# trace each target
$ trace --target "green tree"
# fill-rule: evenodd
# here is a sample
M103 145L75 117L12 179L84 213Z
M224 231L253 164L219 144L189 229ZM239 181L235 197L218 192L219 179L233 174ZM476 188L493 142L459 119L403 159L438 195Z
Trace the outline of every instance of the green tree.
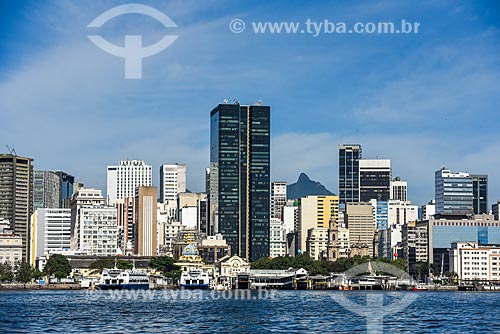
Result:
M25 262L22 262L17 271L16 275L16 279L17 281L22 283L26 283L30 282L33 277L34 268L31 267L31 265Z
M397 258L399 259L393 260L390 264L405 272L407 271L407 264L406 260Z
M13 273L11 265L7 263L1 264L0 262L0 282L12 282L14 279L14 273Z
M335 261L317 261L313 259L306 254L301 254L294 257L287 256L283 257L269 258L266 257L258 259L251 264L251 269L276 269L285 270L291 268L303 268L307 270L310 275L327 275L330 273L341 273L355 266L366 263L370 261L379 261L393 265L406 272L406 262L402 259L393 260L382 258L375 260L368 256L362 256L358 255L348 258L340 258Z
M41 272L38 268L34 268L33 273L32 275L33 279L39 279L43 277L43 272Z
M72 272L72 268L69 262L65 256L58 254L51 255L46 264L44 270L45 275L49 276L53 276L57 278L65 278Z
M155 269L159 271L166 277L171 277L169 276L177 277L177 274L174 274L174 272L178 271L178 275L180 279L180 267L176 265L175 266L175 261L172 257L162 256L158 256L153 258L152 258L149 263L149 267Z
M303 268L308 271L310 275L327 275L328 273L327 267L329 262L325 261L317 261L313 259L306 254L301 254L294 257L286 256L282 257L270 258L261 258L255 261L251 265L252 269L263 269L286 270L292 268L296 269Z
M262 257L251 263L251 268L254 269L270 269L271 265L271 259L267 257Z
M171 282L175 282L179 280L180 280L181 275L182 271L181 269L177 269L166 273L164 276L169 279L173 281Z

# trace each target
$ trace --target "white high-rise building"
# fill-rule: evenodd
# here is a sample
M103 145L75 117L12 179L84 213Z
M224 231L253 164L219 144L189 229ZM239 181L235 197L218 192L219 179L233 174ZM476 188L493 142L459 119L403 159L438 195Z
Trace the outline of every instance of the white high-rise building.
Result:
M285 182L272 182L271 185L270 208L270 214L271 214L270 218L276 218L283 221L283 208L286 204L287 200L287 191L286 193L287 183Z
M285 256L286 252L286 233L283 222L276 218L271 218L270 223L270 257L274 258L276 257Z
M436 211L435 200L431 200L431 201L421 207L421 220L428 220L432 218L435 215Z
M126 160L124 161L120 161L119 165L115 166L107 166L107 198L110 203L114 203L117 200L122 200L128 197L135 197L135 191L138 186L152 186L152 166L146 165L144 161L138 160Z
M163 255L173 256L173 245L175 240L178 236L179 231L183 228L180 222L176 220L175 209L170 207L166 204L158 202L157 205L157 219L158 241L157 243L158 247L158 254Z
M407 201L407 181L403 181L398 177L394 178L396 179L390 181L390 197L388 198L395 200Z
M175 241L179 234L182 228L181 222L162 220L159 225L159 253L174 257L173 256L173 246Z
M393 259L397 257L396 252L397 245L402 242L402 226L408 223L418 221L418 206L412 205L410 201L392 200L387 201L387 227L384 229L379 229L378 236L378 257Z
M81 252L88 255L105 256L116 256L118 247L118 234L117 211L117 207L106 206L100 189L82 188L74 195L70 202L71 220L71 249Z
M408 201L392 200L388 200L388 226L395 225L402 225L409 222L418 220L418 206L410 204L412 203Z
M101 207L84 207L80 209L78 229L76 232L76 249L89 255L100 256L116 256L118 247L117 209L114 207L103 206Z
M378 257L383 258L393 259L397 258L396 246L397 248L398 244L402 242L402 225L395 224L390 226L386 229L378 231Z
M180 221L182 226L191 229L196 229L198 226L198 208L195 206L188 206L181 208L179 213Z
M62 208L40 208L36 210L32 227L35 229L32 240L32 257L31 262L34 263L34 260L39 257L44 257L45 255L59 251L66 251L70 250L71 236L71 210Z
M160 167L160 199L163 203L167 203L167 201L177 201L179 193L186 193L186 164L165 164Z
M298 204L297 202L296 204L294 200L288 200L286 204L283 208L283 215L282 219L286 230L286 233L289 233L293 231L298 224L299 219L298 210Z
M104 198L100 189L88 188L80 188L73 196L70 202L71 220L71 249L76 250L77 244L76 246L77 240L76 241L77 232L79 230L80 218L80 209L83 207L89 207L104 206L105 202Z

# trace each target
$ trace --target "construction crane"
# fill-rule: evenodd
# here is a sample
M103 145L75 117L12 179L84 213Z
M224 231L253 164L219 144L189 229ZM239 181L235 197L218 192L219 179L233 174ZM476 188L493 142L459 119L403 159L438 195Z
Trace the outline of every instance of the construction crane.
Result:
M10 145L6 145L7 149L11 155L17 156L17 154L14 148L9 146Z

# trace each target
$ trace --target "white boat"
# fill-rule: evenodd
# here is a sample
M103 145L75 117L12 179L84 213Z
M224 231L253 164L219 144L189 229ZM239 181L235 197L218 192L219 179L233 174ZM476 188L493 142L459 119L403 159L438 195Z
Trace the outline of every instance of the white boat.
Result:
M115 267L116 268L111 269L107 269L103 270L101 278L97 287L102 290L116 289L121 290L149 289L149 278L146 273L134 269L130 270L123 270L119 269Z
M200 269L192 269L189 271L184 271L181 273L180 284L181 288L190 289L208 289L210 285L210 277L208 272Z

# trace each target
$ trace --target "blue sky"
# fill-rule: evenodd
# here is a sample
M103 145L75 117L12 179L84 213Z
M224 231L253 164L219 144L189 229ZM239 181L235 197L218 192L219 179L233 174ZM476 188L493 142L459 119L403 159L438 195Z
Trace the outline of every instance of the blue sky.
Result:
M444 164L452 170L490 174L490 204L500 197L500 6L498 2L426 1L338 1L309 3L302 1L137 1L156 8L170 17L179 28L166 28L150 17L130 14L112 19L96 32L112 43L123 44L124 35L141 34L145 45L153 44L167 33L179 36L172 45L157 55L143 59L143 80L124 80L124 59L107 54L89 41L87 35L96 31L86 27L99 14L126 1L4 1L0 2L0 145L13 145L19 154L32 156L38 169L61 169L74 174L88 186L105 188L105 167L124 159L142 159L153 165L157 183L160 163L183 162L188 164L188 189L203 191L204 168L209 164L209 111L225 98L251 104L260 99L272 108L272 179L294 182L302 171L336 193L338 185L338 143L362 143L365 158L388 158L392 160L393 172L409 182L409 198L420 205L433 198L434 171ZM306 34L254 34L251 30L251 21L304 22L308 19L315 21L345 22L420 21L420 33L406 35L360 34L323 34L316 37ZM227 28L235 17L247 22L247 30L237 35Z

